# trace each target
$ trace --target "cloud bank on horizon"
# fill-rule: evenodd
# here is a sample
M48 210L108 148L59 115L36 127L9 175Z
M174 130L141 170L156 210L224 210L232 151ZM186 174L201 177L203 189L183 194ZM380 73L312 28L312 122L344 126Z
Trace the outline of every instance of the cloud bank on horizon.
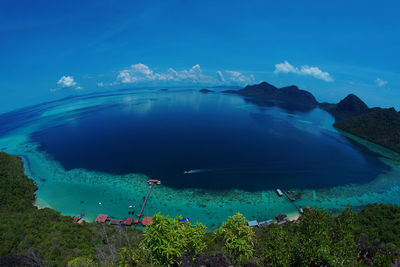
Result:
M223 85L236 85L245 86L249 84L253 84L257 82L254 74L245 74L239 71L229 70L218 71L211 73L209 72L205 73L199 64L195 64L190 68L181 70L177 70L171 67L166 72L152 70L148 65L141 63L137 63L129 66L129 67L119 71L114 81L108 82L101 81L96 83L98 87L114 87L120 85L131 85L133 84L151 86L172 85ZM290 73L299 75L308 76L327 82L334 82L334 80L328 72L322 71L319 67L313 66L303 65L299 68L292 65L285 60L283 63L276 64L274 74L288 74ZM68 88L76 90L81 90L83 89L75 80L73 76L62 76L57 83L57 87L49 90L54 92L64 88ZM376 86L382 87L388 83L378 77L375 81Z
M199 64L196 64L188 69L178 70L171 68L164 72L154 70L142 63L136 63L138 64L133 64L127 68L119 71L115 81L107 83L108 82L100 82L96 85L100 87L109 87L119 85L133 84L150 85L185 85L240 85L244 86L256 82L255 78L253 74L248 75L238 71L228 70L221 71L219 70L212 74L210 73L204 73Z

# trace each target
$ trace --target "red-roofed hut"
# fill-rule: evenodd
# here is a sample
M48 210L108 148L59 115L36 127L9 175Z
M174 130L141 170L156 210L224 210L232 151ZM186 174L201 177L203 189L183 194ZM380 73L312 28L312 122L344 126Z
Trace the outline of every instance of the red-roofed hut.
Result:
M99 223L103 223L106 222L106 221L108 217L108 215L100 214L99 214L96 219L95 221Z
M124 222L125 225L127 226L131 226L133 221L133 219L131 218L127 218Z
M151 224L152 222L152 217L145 217L141 220L143 221L141 222L143 226L146 226Z

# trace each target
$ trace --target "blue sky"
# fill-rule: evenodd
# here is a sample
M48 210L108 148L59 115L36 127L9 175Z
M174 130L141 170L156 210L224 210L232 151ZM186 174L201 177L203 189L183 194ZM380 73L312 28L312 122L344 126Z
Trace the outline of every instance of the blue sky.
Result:
M398 110L400 97L400 34L399 1L233 1L165 1L31 1L5 0L0 2L0 112L63 97L67 95L88 93L94 91L160 86L244 85L265 80L279 87L294 84L313 93L319 101L336 102L349 93L356 93L371 106L395 106Z

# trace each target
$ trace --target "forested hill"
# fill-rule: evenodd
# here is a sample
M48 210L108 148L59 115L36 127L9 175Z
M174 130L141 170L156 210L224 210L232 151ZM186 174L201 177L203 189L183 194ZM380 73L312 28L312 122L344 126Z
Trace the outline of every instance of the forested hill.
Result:
M278 88L266 82L262 82L259 84L249 85L242 89L238 90L227 90L223 92L228 93L232 93L241 95L246 96L262 98L268 98L277 100L284 101L292 102L302 104L315 105L318 103L313 95L307 91L299 89L298 87L293 85L281 88Z
M352 117L346 120L339 121L334 124L335 127L342 130L380 145L400 153L400 113L393 108L385 109L376 108L371 111L356 117Z
M323 109L324 109L333 115L337 121L343 120L349 118L363 114L369 112L370 110L368 107L360 98L353 94L350 94L347 96L338 103L337 104L321 103L318 105Z

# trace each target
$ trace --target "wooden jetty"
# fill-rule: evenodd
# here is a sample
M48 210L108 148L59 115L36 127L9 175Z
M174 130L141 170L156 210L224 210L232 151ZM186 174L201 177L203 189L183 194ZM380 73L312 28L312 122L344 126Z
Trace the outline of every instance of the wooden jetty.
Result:
M302 213L303 209L295 204L295 202L296 198L290 196L287 191L278 189L276 191L279 197L280 196L281 196L282 193L286 196L288 200L290 200L292 204L293 204L296 209L297 211L298 209L299 213ZM280 192L281 194L279 194Z
M291 201L295 201L296 199L292 197L290 197L288 193L286 192L288 191L283 191L286 197Z
M149 190L144 200L142 207L140 211L137 215L137 219L134 222L135 226L135 230L139 222L144 210L148 199L150 195L152 189L155 184L159 185L161 182L160 180L150 179L152 180L148 180L148 184L150 185Z

